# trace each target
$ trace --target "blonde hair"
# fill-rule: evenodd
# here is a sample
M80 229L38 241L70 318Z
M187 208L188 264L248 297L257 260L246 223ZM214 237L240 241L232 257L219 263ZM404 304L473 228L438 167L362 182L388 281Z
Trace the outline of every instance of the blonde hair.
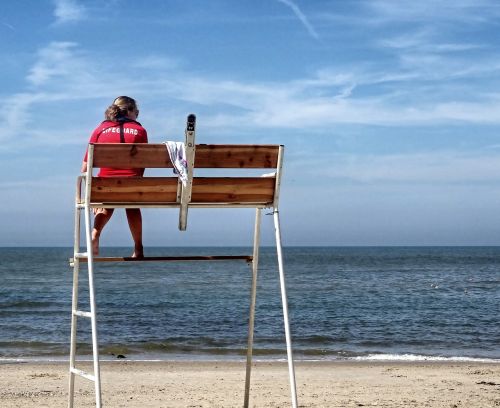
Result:
M127 117L129 112L136 112L138 115L138 110L136 101L132 98L127 96L118 96L113 102L113 104L108 107L105 112L105 119L115 121L119 118L123 117Z

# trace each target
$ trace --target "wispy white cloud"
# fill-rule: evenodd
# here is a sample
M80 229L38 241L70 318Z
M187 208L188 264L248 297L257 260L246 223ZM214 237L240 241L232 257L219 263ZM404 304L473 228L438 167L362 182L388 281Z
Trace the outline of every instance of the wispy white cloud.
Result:
M76 0L54 0L55 9L54 10L54 15L56 19L56 23L62 24L82 20L87 17L87 11L85 7Z
M2 146L3 150L7 147L9 140L19 142L19 134L20 130L26 127L30 121L30 108L40 99L39 95L28 93L19 93L4 99L1 106L0 121L0 141L5 142Z
M393 22L424 22L427 24L432 21L434 23L442 21L460 21L467 24L473 24L492 20L500 15L500 4L494 0L442 0L438 2L430 0L424 0L417 2L403 2L395 0L367 0L365 4L369 11L372 18L372 22L382 23Z
M38 86L42 85L54 77L61 77L73 74L72 70L77 63L71 63L76 43L70 42L53 42L48 46L42 49L38 53L38 58L35 64L31 69L27 77L27 80L34 85Z
M2 25L8 28L13 31L15 31L15 27L12 25L4 21L0 22L2 23Z
M290 8L299 20L304 26L312 37L316 39L320 39L318 34L306 16L296 4L290 0L276 0L279 2L285 5Z
M132 62L133 66L139 69L144 69L157 71L158 70L169 70L180 67L180 61L177 59L164 56L156 55L149 55L144 57L137 61Z
M87 99L99 98L107 93L111 82L106 74L98 75L93 68L98 64L91 64L84 52L79 52L76 42L52 42L38 51L36 61L27 74L26 79L28 86L27 90L4 97L0 104L0 140L5 142L1 149L9 148L8 140L17 140L12 146L40 139L44 144L63 143L71 143L60 126L48 129L44 126L43 107L55 107L49 110L53 116L61 115L67 103Z
M423 0L416 2L393 0L362 0L349 2L349 11L340 12L336 7L314 12L314 20L320 23L333 24L339 27L356 28L372 32L376 38L380 33L371 30L379 30L392 25L392 33L404 30L437 28L445 30L455 29L454 25L458 24L463 28L468 26L490 24L496 25L500 14L500 3L495 0Z
M427 28L420 30L412 31L389 38L381 39L378 43L380 46L397 50L415 51L431 53L461 52L480 49L485 47L485 45L466 42L443 42L440 38L439 33Z
M91 112L95 103L101 105L116 94L128 93L137 97L142 105L149 108L140 110L149 128L165 130L164 112L169 108L180 112L203 111L203 126L214 131L221 131L237 123L239 129L253 130L270 129L316 129L325 131L338 124L405 126L472 123L477 124L500 124L500 94L492 91L490 86L479 91L474 84L468 87L465 80L459 89L449 82L450 77L473 75L493 76L500 68L500 61L469 61L453 66L444 63L442 57L432 60L405 60L390 69L377 69L361 65L351 69L325 68L310 76L282 81L247 81L200 75L191 71L181 62L162 55L150 55L144 58L141 69L147 69L147 75L137 76L137 66L120 70L120 76L116 76L117 66L111 57L92 55L73 42L52 42L37 52L37 59L27 74L27 90L3 98L0 108L0 139L7 144L21 134L26 143L78 143L82 141L65 137L70 126L73 134L86 135L91 125L82 121L49 129L46 119L40 117L41 107L53 106L52 111L65 111L69 115L68 107L72 106L75 112ZM423 81L424 85L415 88L415 81ZM39 124L35 127L28 125L35 121Z
M362 154L315 153L316 168L320 166L323 179L369 184L397 183L424 184L453 184L498 183L498 175L500 171L500 154L487 154L459 153L455 151L429 151L418 153L394 154ZM301 159L297 159L294 165L307 175L310 168L306 163L301 164ZM314 174L309 175L314 179Z

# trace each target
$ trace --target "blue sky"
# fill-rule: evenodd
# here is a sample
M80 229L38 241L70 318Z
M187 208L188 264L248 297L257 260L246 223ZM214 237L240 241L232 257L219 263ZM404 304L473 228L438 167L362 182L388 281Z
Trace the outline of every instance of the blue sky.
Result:
M284 244L293 245L500 245L500 74L500 4L495 0L390 1L386 0L315 1L295 0L225 1L35 1L20 0L3 4L0 19L1 84L0 113L0 245L72 245L74 184L89 135L115 96L126 94L139 100L141 122L147 128L151 142L182 140L185 117L190 111L198 115L198 143L281 143L287 145L281 205ZM145 245L245 245L251 243L253 212L245 210L206 211L192 210L187 233L177 232L177 212L170 210L144 212ZM116 214L103 236L102 245L131 245L131 241L123 214ZM272 244L271 217L264 217L264 244Z

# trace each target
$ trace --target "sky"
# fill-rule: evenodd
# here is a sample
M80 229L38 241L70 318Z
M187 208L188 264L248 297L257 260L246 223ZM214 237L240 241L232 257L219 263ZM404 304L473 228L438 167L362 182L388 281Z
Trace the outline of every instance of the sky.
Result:
M260 0L162 1L95 0L3 1L0 17L0 79L0 246L72 246L75 183L90 133L102 121L105 110L117 95L130 95L139 102L140 118L152 142L183 140L186 114L197 114L197 143L257 143L284 144L286 149L280 207L284 245L500 245L500 41L500 3L496 0ZM144 210L144 241L146 246L226 245L251 245L254 216L253 210L190 210L187 232L178 232L176 210ZM101 241L103 246L132 245L123 211L118 211L104 231ZM263 245L273 245L272 217L263 217Z

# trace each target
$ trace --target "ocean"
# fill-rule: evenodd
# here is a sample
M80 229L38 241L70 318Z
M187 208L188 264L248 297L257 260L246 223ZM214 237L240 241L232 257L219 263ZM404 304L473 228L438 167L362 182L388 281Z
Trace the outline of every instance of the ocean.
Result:
M294 351L296 360L469 360L500 361L500 247L288 247L283 250ZM102 357L111 359L120 354L132 359L190 359L241 359L245 357L251 278L251 268L243 261L211 262L97 264L95 272L99 343ZM0 360L66 359L69 352L72 270L68 264L73 248L0 248ZM273 247L261 248L257 295L254 356L261 360L286 358L276 253ZM251 248L147 248L147 256L251 254ZM91 356L89 319L78 318L78 354L86 358ZM80 310L88 310L86 270L83 266L80 275ZM127 256L131 248L103 248L102 256Z

